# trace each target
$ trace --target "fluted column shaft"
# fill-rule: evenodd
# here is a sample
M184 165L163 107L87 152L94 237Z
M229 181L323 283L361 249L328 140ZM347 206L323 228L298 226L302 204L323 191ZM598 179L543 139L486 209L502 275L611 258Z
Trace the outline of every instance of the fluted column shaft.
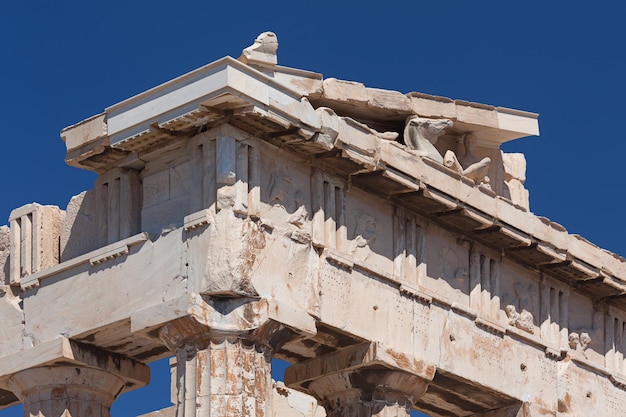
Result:
M176 384L177 390L176 404L178 417L212 416L217 417L267 417L271 390L271 363L269 346L263 346L249 333L214 331L192 320L182 320L169 323L160 330L160 337L164 342L177 356Z
M238 338L223 338L208 339L205 346L194 344L183 345L176 350L177 360L177 417L213 416L226 417L230 416L237 417L247 416L262 417L266 416L267 403L271 386L271 371L270 364L252 342Z
M16 373L9 379L9 385L13 391L23 403L25 417L58 417L62 416L81 417L110 417L110 408L113 402L122 391L125 384L124 380L118 376L102 370L78 365L56 365L52 366L31 368Z

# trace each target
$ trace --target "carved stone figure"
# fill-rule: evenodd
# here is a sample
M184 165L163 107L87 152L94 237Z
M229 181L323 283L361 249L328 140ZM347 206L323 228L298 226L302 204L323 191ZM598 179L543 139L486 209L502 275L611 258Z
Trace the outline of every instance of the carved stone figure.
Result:
M474 134L469 133L463 136L464 151L464 155L458 159L454 152L450 150L445 153L444 160L444 165L456 171L462 175L478 182L488 184L490 179L487 176L488 170L492 159L486 157L482 159L475 155L476 137Z
M376 240L381 231L381 229L376 218L365 212L358 210L355 214L354 218L355 224L354 228L355 232L352 241L351 253L354 254L359 248L363 248L369 246L371 247L376 245Z
M588 333L583 332L580 336L580 346L582 350L585 350L592 342L592 340Z
M304 199L300 190L294 187L293 180L284 170L279 170L271 173L267 194L269 203L274 206L278 206L282 207L287 211L294 214L299 208L305 204Z
M517 312L516 306L510 304L505 307L505 312L509 320L509 325L513 326L519 329L527 332L533 334L534 332L534 319L532 314L527 310L523 308L521 312Z
M572 332L568 335L568 339L569 345L572 350L580 352L586 357L584 353L585 349L592 343L592 340L588 333L583 331L576 332Z
M417 155L422 156L443 164L443 159L441 155L434 145L440 136L444 134L446 129L452 126L452 121L445 119L434 119L422 118L418 116L409 116L407 119L404 132L404 140L406 145L409 149L414 150Z
M309 215L308 211L304 205L301 205L288 219L288 223L292 224L300 228L307 222Z
M508 324L529 333L534 334L534 329L535 325L533 313L538 311L539 307L537 303L538 298L537 289L534 285L526 285L520 282L516 282L513 287L513 294L509 293L505 294L506 305L504 310L509 320Z
M526 178L526 161L524 155L520 153L507 153L501 152L504 170L504 182L505 186L504 196L509 198L516 204L529 210L529 195L528 191L524 186Z

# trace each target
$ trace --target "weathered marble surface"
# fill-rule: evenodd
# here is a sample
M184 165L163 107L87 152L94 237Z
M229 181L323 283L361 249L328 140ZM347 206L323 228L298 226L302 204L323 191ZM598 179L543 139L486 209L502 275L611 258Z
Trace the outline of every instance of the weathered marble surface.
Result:
M95 404L105 416L119 384L130 390L148 382L141 364L175 355L173 407L150 414L156 416L209 414L270 416L371 415L405 416L412 407L436 416L525 416L626 415L624 403L626 384L626 261L530 212L523 155L502 153L498 146L505 141L539 133L535 114L418 93L402 94L276 65L276 36L265 32L236 61L229 56L109 108L105 112L63 130L68 164L99 173L94 188L76 196L63 209L32 204L14 210L8 227L0 226L0 316L3 322L0 341L0 405L26 401L32 415L76 414L72 400L87 406L99 380L112 382ZM69 401L41 411L36 399L77 384L87 384L85 390L68 389ZM290 360L285 385L270 381L270 358ZM84 379L64 383L62 375L86 368Z

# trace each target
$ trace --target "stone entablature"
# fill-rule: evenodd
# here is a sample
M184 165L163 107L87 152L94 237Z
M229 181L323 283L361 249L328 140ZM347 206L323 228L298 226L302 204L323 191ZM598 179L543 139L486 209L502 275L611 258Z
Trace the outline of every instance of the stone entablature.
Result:
M177 416L208 412L229 415L275 414L269 368L272 356L293 362L285 381L291 387L315 396L330 414L403 416L413 407L434 415L624 415L626 307L622 299L626 284L626 261L528 211L524 156L501 153L500 143L539 132L535 114L413 93L405 95L276 65L274 37L264 34L237 60L227 57L125 101L63 131L68 164L100 173L94 188L73 198L66 210L32 204L12 212L10 228L0 227L0 271L5 277L0 309L4 324L0 355L12 365L0 369L3 405L25 398L18 387L31 366L64 367L70 356L64 346L88 347L136 363L177 355ZM95 371L111 373L113 386L120 377L116 366ZM252 370L259 373L257 384L248 386ZM212 372L224 364L229 375ZM78 365L94 369L90 361Z

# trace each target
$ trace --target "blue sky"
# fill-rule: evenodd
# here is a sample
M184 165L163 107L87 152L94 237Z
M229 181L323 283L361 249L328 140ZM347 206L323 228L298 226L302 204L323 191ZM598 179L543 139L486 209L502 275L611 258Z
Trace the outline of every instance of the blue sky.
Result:
M4 3L0 11L0 77L2 84L0 107L2 181L0 187L0 224L5 224L12 209L33 201L65 207L71 196L92 187L95 175L64 165L65 150L58 131L124 99L226 55L236 57L262 31L273 30L279 38L278 64L320 72L323 76L363 82L366 86L409 92L415 91L540 113L540 137L518 139L503 146L505 151L525 153L527 161L527 184L532 212L557 222L606 249L625 256L623 193L626 141L623 124L626 92L625 24L626 2L570 2L436 1L376 2L366 6L363 2L298 1L244 2L106 0L76 1L26 1ZM129 401L144 406L142 411L114 409L114 416L130 416L161 406L167 382L155 393L146 392ZM165 375L167 366L163 363L157 373ZM0 417L16 412L0 412ZM150 407L155 400L161 405Z

